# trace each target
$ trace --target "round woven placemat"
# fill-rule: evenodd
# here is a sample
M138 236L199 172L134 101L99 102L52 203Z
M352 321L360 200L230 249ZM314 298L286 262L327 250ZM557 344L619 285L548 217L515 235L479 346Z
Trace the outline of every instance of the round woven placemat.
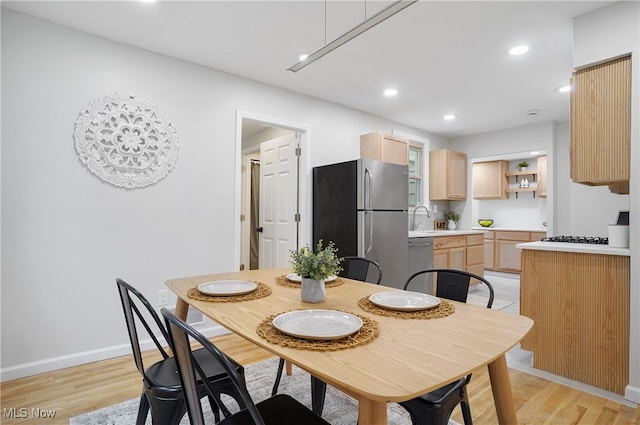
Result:
M365 311L383 316L407 319L429 319L447 317L455 312L455 306L449 301L442 299L440 304L436 307L427 310L413 311L399 311L382 308L372 303L368 296L362 298L358 301L358 305Z
M269 286L261 282L255 281L253 282L257 284L257 289L247 294L232 296L213 296L201 293L197 287L191 288L188 290L187 295L190 298L201 301L216 302L237 302L253 300L265 297L271 294L272 290Z
M285 275L276 277L276 283L281 286L300 289L301 287L301 283L288 280ZM325 282L325 288L330 288L342 285L344 282L343 278L337 277L338 278L331 282Z
M274 327L272 323L273 319L279 315L269 316L260 323L257 328L257 334L268 342L291 348L312 350L315 351L333 351L350 348L367 344L377 337L379 333L379 327L378 322L370 318L354 313L349 313L358 317L363 321L363 325L358 332L340 339L324 341L308 340L287 335L281 332Z

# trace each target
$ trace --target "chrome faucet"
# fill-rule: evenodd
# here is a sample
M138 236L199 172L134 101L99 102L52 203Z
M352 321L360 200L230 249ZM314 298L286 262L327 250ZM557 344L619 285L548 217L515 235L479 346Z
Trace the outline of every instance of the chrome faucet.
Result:
M424 208L427 213L427 217L430 218L431 216L431 210L425 206L423 205L419 205L414 208L412 216L412 223L411 230L416 230L415 227L415 219L416 211L420 208Z

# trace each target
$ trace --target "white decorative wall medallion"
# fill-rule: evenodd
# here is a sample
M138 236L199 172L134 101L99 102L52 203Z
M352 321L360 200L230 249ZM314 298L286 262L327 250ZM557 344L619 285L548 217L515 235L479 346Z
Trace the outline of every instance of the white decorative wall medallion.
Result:
M157 109L156 105L143 98L121 93L114 93L92 101L86 108L81 111L75 125L74 137L76 150L81 161L93 173L105 181L117 186L131 189L144 187L155 183L168 175L175 165L179 149L177 132L173 126Z

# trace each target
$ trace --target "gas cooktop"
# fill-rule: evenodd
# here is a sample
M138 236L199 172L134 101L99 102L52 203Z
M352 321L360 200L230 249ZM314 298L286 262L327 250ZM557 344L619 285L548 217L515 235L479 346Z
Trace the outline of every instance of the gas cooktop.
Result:
M556 242L571 243L594 244L604 245L608 244L608 237L599 237L577 236L553 236L551 237L545 237L540 241L547 242Z

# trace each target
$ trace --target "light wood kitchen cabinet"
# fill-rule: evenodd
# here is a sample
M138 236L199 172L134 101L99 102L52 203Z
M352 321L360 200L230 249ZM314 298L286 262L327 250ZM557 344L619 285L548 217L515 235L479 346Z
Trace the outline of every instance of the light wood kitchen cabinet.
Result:
M376 132L363 135L360 138L360 152L361 158L370 159L403 165L408 165L408 159L409 141L405 139L392 135L387 134L380 132Z
M574 182L589 185L610 185L616 183L628 183L630 174L631 80L631 57L627 56L574 72L572 80L573 88L571 93L570 152L571 177ZM613 188L625 187L617 185Z
M514 231L491 231L493 236L488 244L485 237L485 250L490 249L489 246L493 246L493 255L492 268L487 267L491 265L485 260L485 267L488 269L513 273L519 273L521 270L521 252L516 246L521 243L536 241L540 240L547 235L544 232Z
M446 268L467 271L482 276L484 275L484 257L483 234L473 234L471 235L460 235L437 237L434 238L434 249L433 268Z
M494 237L494 231L487 231L484 235L484 268L488 270L495 270L495 263L494 248L495 244Z
M429 152L429 178L430 200L461 200L466 199L467 185L467 157L465 153L444 149Z
M547 156L546 155L542 156L537 156L537 192L539 197L547 197Z
M623 394L629 378L629 326L630 257L626 256L524 249L522 255L522 265L520 298L521 314L534 320L534 324L531 330L521 342L522 349L533 352L533 367L619 394Z
M507 191L508 185L506 174L508 170L508 161L502 160L496 161L479 162L473 163L472 170L473 199L504 199L508 197Z

